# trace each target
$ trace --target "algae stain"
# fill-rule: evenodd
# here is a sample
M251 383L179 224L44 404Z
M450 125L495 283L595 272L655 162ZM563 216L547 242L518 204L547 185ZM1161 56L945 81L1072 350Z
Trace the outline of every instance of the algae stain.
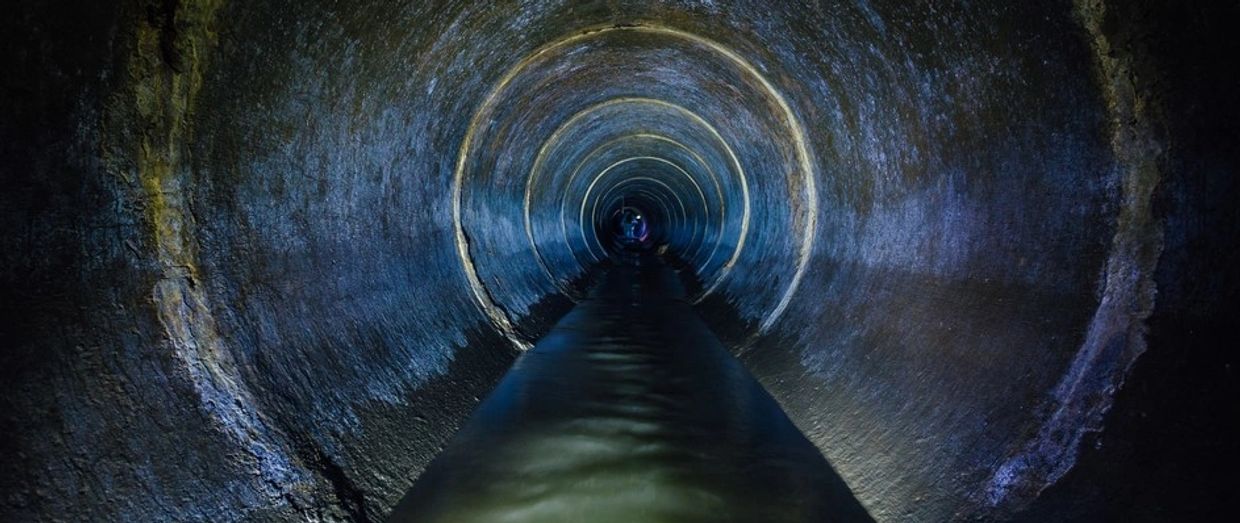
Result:
M207 292L200 283L190 196L192 176L187 160L196 100L203 87L207 66L206 53L219 39L213 27L224 0L147 0L130 6L134 30L124 67L124 82L114 96L104 123L113 146L106 154L113 171L131 187L144 212L148 247L142 255L154 262L158 275L149 295L169 345L199 399L201 409L208 413L219 431L229 437L256 467L256 488L276 501L311 478L290 456L288 444L261 419L256 402L218 331Z
M188 269L196 279L196 266L189 233L193 226L179 175L185 171L183 150L185 140L190 135L194 104L202 88L206 64L202 56L204 50L214 45L218 37L212 27L216 13L223 4L221 0L183 0L146 3L147 16L138 18L133 53L128 62L128 77L131 82L130 99L135 122L141 135L141 143L134 162L147 208L157 259L161 266Z

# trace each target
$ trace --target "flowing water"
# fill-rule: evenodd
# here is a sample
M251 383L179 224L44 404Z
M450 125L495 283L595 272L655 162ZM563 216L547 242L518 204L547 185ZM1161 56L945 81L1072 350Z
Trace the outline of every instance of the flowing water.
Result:
M684 290L677 273L651 258L610 268L584 301L574 308L532 350L522 356L439 457L427 469L393 512L392 521L441 522L778 522L871 521L865 511L815 447L794 427L774 400L729 353L684 299Z

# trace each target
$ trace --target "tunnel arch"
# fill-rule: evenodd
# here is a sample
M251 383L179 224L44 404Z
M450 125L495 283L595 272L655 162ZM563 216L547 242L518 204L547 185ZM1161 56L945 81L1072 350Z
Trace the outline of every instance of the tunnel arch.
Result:
M730 176L722 181L711 162L684 144L659 134L639 132L628 133L623 126L617 132L619 136L603 142L563 170L571 173L564 183L564 191L573 190L575 183L586 183L578 178L592 162L601 163L595 170L628 157L658 154L675 157L667 151L638 151L626 153L626 146L638 147L642 141L674 147L675 151L690 155L692 161L685 164L697 166L686 171L695 175L694 185L700 186L703 182L695 181L702 169L714 188L721 210L719 218L719 238L725 237L724 231L730 224L736 229L735 240L716 242L711 250L716 252L721 244L729 243L740 246L749 226L748 184L743 170L730 147L717 132L699 116L673 104L647 99L622 98L608 101L586 109L569 119L542 147L526 187L525 215L527 236L533 245L534 226L530 218L530 209L538 207L530 202L549 147L558 141L556 137L582 118L600 113L607 109L634 111L629 105L665 107L683 116L695 125L699 126L718 147L713 152L717 163L722 162L731 168L723 170ZM728 207L724 197L725 191L739 201L741 212L739 223L723 214ZM535 254L550 279L560 280L551 276L541 249L535 249ZM715 257L711 256L699 268L700 274L709 274L707 267ZM726 263L734 263L739 253L734 252ZM568 226L561 215L560 221L562 229ZM568 199L561 197L561 211ZM612 159L611 154L619 155Z
M505 73L478 108L460 150L453 188L453 223L457 233L457 251L480 307L499 329L515 339L515 330L504 312L509 307L498 302L505 299L493 289L486 289L475 260L470 258L470 245L461 214L470 157L474 150L474 135L484 119L493 127L492 115L498 102L512 86L522 84L521 77L554 59L555 53L596 40L626 33L642 33L643 37L666 38L663 50L686 46L697 52L704 51L732 67L753 84L759 98L776 109L782 130L770 134L790 138L793 146L792 157L778 162L790 171L782 174L789 185L799 185L801 190L789 192L791 216L785 218L787 230L774 230L770 234L800 238L790 272L792 276L776 302L763 306L767 309L757 327L759 333L768 328L782 313L795 291L804 272L812 249L817 211L814 166L799 120L778 91L760 72L739 55L714 41L683 30L644 22L640 23L601 26L582 30L543 46L528 55ZM525 235L533 251L533 258L544 275L550 277L555 288L564 291L564 282L580 275L580 270L557 275L539 249L530 208L537 176L548 152L579 122L599 111L619 105L637 104L672 110L704 127L726 150L740 179L740 198L744 212L730 260L724 263L715 277L708 277L703 292L694 300L700 300L714 292L741 258L749 232L749 183L731 146L712 125L691 110L658 98L625 95L602 99L566 118L540 145L526 184L523 218L526 228ZM583 236L597 227L579 222ZM700 269L709 263L708 259L697 262ZM647 40L636 45L651 45ZM684 146L673 139L669 143ZM591 259L599 259L591 250ZM607 50L622 48L612 45Z
M691 179L677 191L686 204L703 193L709 213L688 209L684 276L706 275L692 301L880 520L988 518L1020 510L1070 471L1146 347L1147 324L1162 299L1184 306L1184 267L1215 267L1185 254L1195 214L1162 222L1158 206L1186 206L1185 182L1163 172L1179 151L1164 141L1162 86L1189 81L1148 64L1139 23L1122 16L1138 8L1102 0L926 6L883 0L847 3L646 1L587 3L534 0L517 13L477 2L400 0L378 8L323 0L125 2L119 7L67 0L97 17L64 18L51 7L22 6L59 28L48 34L22 17L3 23L34 44L72 33L73 49L53 42L18 60L38 89L5 90L40 102L1 120L6 158L28 161L0 206L16 233L5 237L4 286L15 289L19 340L1 365L20 370L4 408L32 425L16 429L15 520L51 513L155 520L172 512L208 519L240 513L291 519L381 517L497 376L584 293L586 271L564 239L580 236L577 198L600 168L627 157L661 157L682 167ZM675 201L649 187L628 186L672 223ZM103 494L112 486L128 495L122 507ZM180 451L187 465L178 469L164 458ZM1161 267L1164 238L1174 253ZM598 201L601 218L616 203Z

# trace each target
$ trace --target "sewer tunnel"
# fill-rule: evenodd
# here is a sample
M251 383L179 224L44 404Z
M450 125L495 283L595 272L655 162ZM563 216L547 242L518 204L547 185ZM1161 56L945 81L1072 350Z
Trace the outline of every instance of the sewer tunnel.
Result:
M1233 422L1216 398L1234 391L1223 303L1235 297L1234 124L1233 78L1205 52L1236 54L1220 29L1235 7L1106 1L940 4L895 2L391 2L166 0L97 3L62 0L22 6L5 22L2 206L6 334L4 410L6 519L384 520L453 447L514 379L580 312L639 302L625 330L670 307L709 342L654 355L669 361L711 347L709 369L743 375L723 397L769 407L781 433L813 450L834 487L796 497L801 504L831 498L880 522L1092 517L1133 515L1132 498L1157 499L1153 515L1208 514L1223 487L1208 478L1234 464ZM648 323L665 341L686 334ZM1171 490L1134 485L1142 473Z

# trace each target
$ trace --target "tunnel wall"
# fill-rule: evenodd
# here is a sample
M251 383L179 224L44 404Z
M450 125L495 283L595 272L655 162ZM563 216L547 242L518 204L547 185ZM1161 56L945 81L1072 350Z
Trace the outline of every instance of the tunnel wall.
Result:
M19 64L28 76L34 104L16 106L19 126L6 129L6 174L18 190L6 193L6 223L16 226L6 237L6 312L17 344L4 353L7 380L5 453L15 473L6 476L6 514L21 521L52 515L87 519L379 520L515 357L511 344L491 331L461 286L456 261L437 265L435 253L445 248L434 201L398 199L408 219L389 213L356 213L360 206L379 208L402 187L414 195L433 195L418 178L400 177L391 194L371 184L375 172L353 168L366 182L314 169L366 161L366 151L314 158L271 131L274 125L302 126L304 110L264 111L261 104L286 103L268 86L242 85L255 95L217 113L198 109L244 90L207 97L208 63L235 65L217 69L216 78L290 81L287 69L264 70L262 62L214 62L212 53L229 51L230 23L283 24L259 13L231 13L219 2L125 3L120 9L61 3L38 7L15 20L17 43L31 50ZM328 147L331 139L353 139L333 126L348 119L317 108L329 137L307 135L305 145ZM306 33L255 31L272 37L273 55ZM535 312L553 318L565 307L551 299ZM264 178L263 159L290 161ZM237 134L216 135L199 120L216 122ZM236 158L243 158L245 176L234 175ZM365 237L369 248L344 239ZM316 175L325 185L304 183Z
M1165 234L1148 205L1161 177L1195 168L1168 161L1156 80L1131 58L1144 51L1105 2L941 6L898 2L802 3L621 2L613 5L531 2L507 9L457 2L344 5L333 2L125 2L119 7L62 1L24 7L5 26L6 47L22 49L5 80L2 217L6 331L3 451L12 471L3 480L8 518L280 520L381 518L515 357L568 308L583 272L562 255L539 268L530 243L557 249L556 238L527 239L521 216L521 184L539 146L564 118L605 90L584 80L618 81L582 62L582 84L537 84L554 96L497 120L529 127L490 141L513 166L476 179L460 175L463 145L482 104L525 57L584 28L625 32L661 26L703 37L743 58L782 99L792 117L762 124L707 102L738 95L689 71L649 73L672 93L700 91L703 117L734 141L752 132L740 149L754 183L752 230L729 272L697 305L879 520L990 519L1021 508L1071 468L1083 436L1098 429L1133 360L1145 349L1144 322L1154 304L1151 276ZM1164 272L1192 271L1191 238L1207 238L1191 203L1208 189L1178 184ZM1201 291L1167 276L1171 311L1199 307ZM778 134L800 128L808 169ZM463 192L464 221L456 220L454 195ZM727 214L723 236L736 233L739 220ZM724 172L723 155L707 162Z

